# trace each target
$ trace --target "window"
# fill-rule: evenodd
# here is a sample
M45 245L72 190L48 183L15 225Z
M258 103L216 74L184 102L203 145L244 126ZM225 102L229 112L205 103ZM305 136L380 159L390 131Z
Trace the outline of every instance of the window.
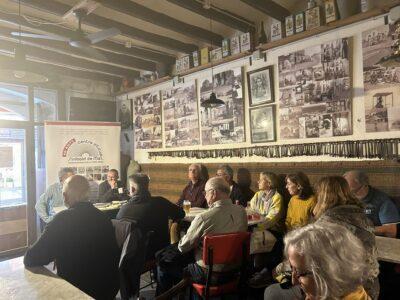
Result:
M44 89L40 88L34 88L34 118L35 122L42 122L46 120L57 120L57 92L53 90Z
M24 86L15 85L0 83L0 120L7 120L26 121L29 119L28 96L28 87Z

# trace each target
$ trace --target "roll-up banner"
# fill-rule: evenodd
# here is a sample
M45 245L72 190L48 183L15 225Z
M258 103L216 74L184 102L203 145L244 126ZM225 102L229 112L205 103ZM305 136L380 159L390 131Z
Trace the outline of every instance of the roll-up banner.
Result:
M61 168L66 167L74 168L75 174L81 175L99 182L106 179L107 170L114 169L119 170L120 164L120 123L110 122L85 122L49 121L45 123L46 174L46 185L48 186L58 181L58 173Z

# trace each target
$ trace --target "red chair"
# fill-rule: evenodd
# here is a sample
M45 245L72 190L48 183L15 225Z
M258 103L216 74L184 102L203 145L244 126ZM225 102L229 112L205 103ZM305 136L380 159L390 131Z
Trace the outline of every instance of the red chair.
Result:
M211 297L221 296L227 294L231 294L245 291L244 285L245 279L245 273L247 265L247 260L249 256L250 234L249 232L236 232L238 233L233 233L213 235L205 235L203 242L203 261L207 267L206 284L192 283L192 287L202 298L207 299ZM236 276L234 280L220 285L211 285L211 280L213 272L213 268L214 264L239 264L241 269L238 269L239 276ZM214 272L215 275L224 276L224 273L218 272ZM241 299L244 297L238 297Z

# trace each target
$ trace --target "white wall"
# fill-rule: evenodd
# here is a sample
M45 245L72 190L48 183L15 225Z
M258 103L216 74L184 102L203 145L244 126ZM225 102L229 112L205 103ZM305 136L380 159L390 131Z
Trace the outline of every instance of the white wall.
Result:
M252 66L249 65L249 59L245 58L217 66L214 70L215 73L231 68L239 66L244 66L244 71L243 75L245 91L244 99L245 103L245 118L246 142L238 144L228 144L205 146L186 147L185 149L207 149L252 147L250 140L249 115L249 106L246 75L246 72L251 71L269 65L274 65L275 102L278 106L279 93L278 78L278 56L340 38L351 37L350 45L352 49L352 57L353 114L352 112L353 134L348 136L325 138L315 138L299 139L281 140L279 134L279 107L277 110L276 123L277 141L273 143L257 144L257 146L268 145L296 144L307 143L351 140L391 138L400 137L400 132L388 132L366 133L365 128L365 119L363 85L363 63L362 58L361 35L363 31L379 26L384 24L384 17L379 17L354 24L326 33L308 38L300 41L267 51L267 63L262 60L253 62ZM252 157L203 159L202 162L285 162L312 161L331 161L344 160L344 158L336 158L328 156L315 157L304 157L278 158L274 159L254 156ZM196 159L181 158L159 157L148 159L148 150L135 150L135 159L140 163L188 163ZM141 94L156 90L168 89L172 87L172 80L146 89L119 96L117 100L132 98ZM207 76L210 76L211 70L207 69L199 72L193 73L185 77L185 82ZM159 151L172 150L177 150L183 148L167 148ZM197 91L199 96L199 86L197 86Z

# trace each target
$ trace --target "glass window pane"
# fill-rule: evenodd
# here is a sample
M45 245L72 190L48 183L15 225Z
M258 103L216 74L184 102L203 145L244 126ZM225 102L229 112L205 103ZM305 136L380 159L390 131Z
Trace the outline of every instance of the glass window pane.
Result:
M26 166L25 159L25 133L24 129L18 129L0 128L0 208L26 204L26 183L25 176L26 172L25 167Z
M34 120L37 122L41 122L47 120L57 120L57 91L39 88L34 88Z
M23 121L29 119L28 96L28 88L25 86L14 85L10 84L0 83L0 120L16 120Z

